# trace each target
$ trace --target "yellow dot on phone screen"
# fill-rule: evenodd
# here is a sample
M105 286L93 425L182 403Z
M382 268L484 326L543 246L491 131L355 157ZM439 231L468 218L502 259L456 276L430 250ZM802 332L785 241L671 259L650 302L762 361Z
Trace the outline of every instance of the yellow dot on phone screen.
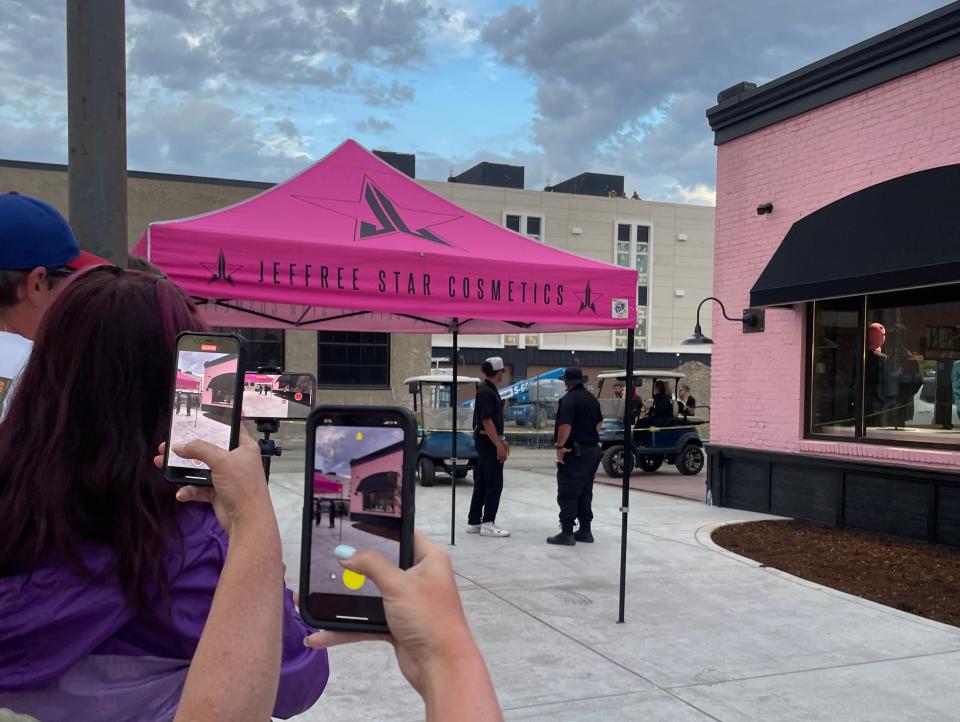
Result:
M365 576L354 572L350 570L344 570L343 575L343 584L349 589L354 590L358 590L365 584Z
M355 440L361 441L363 440L363 436L362 432L357 432L355 438L357 439Z

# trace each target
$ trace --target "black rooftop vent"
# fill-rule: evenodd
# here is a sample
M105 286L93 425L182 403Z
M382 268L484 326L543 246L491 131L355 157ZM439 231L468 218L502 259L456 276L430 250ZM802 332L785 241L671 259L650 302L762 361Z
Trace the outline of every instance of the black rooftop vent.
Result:
M476 165L454 177L448 178L449 182L519 189L524 189L524 167L490 162L481 162Z
M415 171L415 154L398 153L388 151L374 150L373 153L378 157L387 163L411 178L416 178Z
M610 196L612 192L615 196L620 197L624 196L624 176L586 172L554 185L545 187L546 191L606 197Z

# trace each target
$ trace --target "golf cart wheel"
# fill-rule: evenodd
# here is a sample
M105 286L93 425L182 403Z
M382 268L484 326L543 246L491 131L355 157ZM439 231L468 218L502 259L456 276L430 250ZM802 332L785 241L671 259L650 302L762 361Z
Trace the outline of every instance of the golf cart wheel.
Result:
M664 459L660 456L643 455L639 457L639 467L645 472L651 473L657 471L662 466Z
M684 475L693 475L697 474L702 470L705 461L703 449L699 446L695 444L688 444L676 458L676 466L679 472Z
M542 408L536 410L534 417L533 424L534 428L539 429L543 428L547 425L548 419L548 415L546 410Z
M418 468L421 486L428 487L432 487L435 483L435 465L432 459L421 457L418 464Z
M604 470L607 475L615 478L623 476L623 461L624 457L622 445L613 445L604 451L601 462Z

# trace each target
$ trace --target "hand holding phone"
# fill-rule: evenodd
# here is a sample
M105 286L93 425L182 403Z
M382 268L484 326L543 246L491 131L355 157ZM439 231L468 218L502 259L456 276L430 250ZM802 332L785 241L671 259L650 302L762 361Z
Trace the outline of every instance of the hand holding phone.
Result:
M277 521L267 487L259 446L246 429L240 426L238 448L228 452L201 440L190 441L186 446L177 448L185 457L202 459L211 467L212 487L186 485L177 490L176 497L178 502L204 502L212 505L222 528L230 535L235 527L234 522L242 517ZM165 444L161 444L158 454L154 459L155 467L162 469L165 455Z
M363 550L337 558L343 568L372 579L382 592L387 621L391 630L390 634L373 636L366 633L322 631L308 637L307 646L323 648L375 638L384 639L395 645L402 672L413 687L423 694L423 675L428 664L473 648L473 642L468 629L448 553L415 531L414 548L415 565L407 570L402 570L377 551Z
M340 564L345 568L374 580L383 592L386 617L392 634L378 635L365 633L323 631L312 634L305 641L309 647L326 648L359 641L382 639L393 644L400 668L404 676L425 701L428 719L458 719L469 709L471 719L497 721L503 719L486 665L467 626L449 555L417 531L414 541L416 564L408 570L401 570L375 551L362 551L347 556L341 552Z
M201 460L181 457L172 450L198 438L226 450L236 448L238 441L243 368L245 359L243 340L235 334L217 334L183 333L178 336L171 411L171 421L165 449L164 474L172 483L212 485L209 466Z
M303 619L312 626L327 629L384 633L388 631L381 590L363 574L340 566L333 551L344 544L354 549L377 550L394 566L409 568L413 557L413 482L416 436L416 423L410 411L399 407L344 407L326 406L315 409L307 424L306 484L301 557L300 606Z

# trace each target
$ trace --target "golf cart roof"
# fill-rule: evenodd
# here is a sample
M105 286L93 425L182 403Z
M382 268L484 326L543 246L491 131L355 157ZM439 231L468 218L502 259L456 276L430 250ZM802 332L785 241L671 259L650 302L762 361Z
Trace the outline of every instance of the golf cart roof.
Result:
M633 371L634 378L647 378L670 379L678 380L684 378L684 374L672 371L648 369L642 369ZM626 379L626 370L614 371L606 371L597 375L597 379Z
M446 375L425 375L410 377L403 382L404 384L419 383L452 384L453 380L452 375L448 374ZM475 377L465 376L457 376L458 383L472 383L476 384L480 383L480 379Z

